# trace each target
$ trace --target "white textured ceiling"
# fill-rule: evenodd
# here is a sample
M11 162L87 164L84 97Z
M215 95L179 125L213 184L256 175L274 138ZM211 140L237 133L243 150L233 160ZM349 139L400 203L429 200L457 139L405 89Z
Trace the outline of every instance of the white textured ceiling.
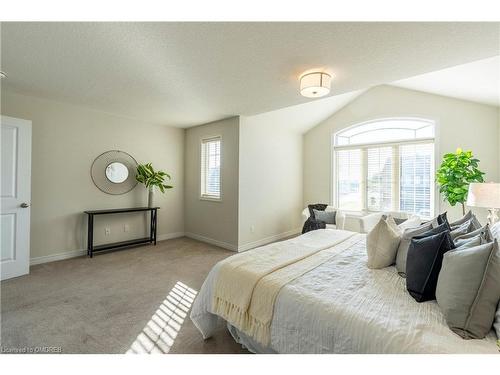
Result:
M391 85L462 99L491 105L500 106L500 56L496 56L491 58L481 60L409 78L391 83Z
M254 119L262 119L276 127L281 127L285 130L300 133L306 132L331 116L365 92L365 89L329 97L301 104L283 108L277 110L271 111L248 117Z
M235 115L252 115L307 102L299 93L298 76L307 69L324 68L334 75L331 95L337 95L497 55L499 51L499 23L1 23L1 69L7 72L8 78L2 82L4 89L73 103L154 123L186 127Z

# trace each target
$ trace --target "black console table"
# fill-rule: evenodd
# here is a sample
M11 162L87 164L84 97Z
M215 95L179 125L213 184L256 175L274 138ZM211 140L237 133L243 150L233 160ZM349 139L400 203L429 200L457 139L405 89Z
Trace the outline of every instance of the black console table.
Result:
M157 225L157 211L160 207L138 207L134 208L126 208L102 210L84 211L84 213L88 215L88 232L87 255L92 258L94 252L119 248L148 243L156 245ZM98 215L115 214L137 212L141 212L139 211L150 212L150 226L149 237L100 245L94 247L93 240L94 216Z

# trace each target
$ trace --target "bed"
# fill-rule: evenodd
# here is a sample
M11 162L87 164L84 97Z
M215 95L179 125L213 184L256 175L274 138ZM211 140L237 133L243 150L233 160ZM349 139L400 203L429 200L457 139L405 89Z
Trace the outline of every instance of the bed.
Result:
M393 266L380 270L371 270L366 267L366 235L340 230L325 229L310 232L295 238L245 252L258 259L260 255L274 247L280 252L314 243L320 243L322 248L308 258L328 253L327 257L323 256L323 260L280 287L271 310L272 314L269 331L269 339L265 342L239 329L236 324L228 323L228 328L234 339L254 353L494 353L498 354L497 337L493 330L482 340L464 340L450 330L445 321L436 301L417 303L406 291L405 280L398 275ZM221 261L213 267L206 279L193 305L190 317L206 340L212 335L222 314L215 311L213 302L217 282L225 261ZM230 258L242 256L238 254Z

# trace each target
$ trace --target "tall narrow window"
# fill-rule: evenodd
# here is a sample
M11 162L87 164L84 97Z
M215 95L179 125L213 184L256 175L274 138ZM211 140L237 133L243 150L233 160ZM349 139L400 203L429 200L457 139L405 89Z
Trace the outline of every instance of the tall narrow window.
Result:
M367 148L367 162L368 166L367 171L367 207L369 211L390 211L392 208L392 171L393 167L392 151L391 147L379 147L375 148Z
M337 165L337 181L339 206L347 210L362 210L362 191L361 182L362 184L361 161L361 150L356 149L354 150L344 150L338 151L336 155Z
M423 217L431 217L431 207L433 183L432 177L433 155L433 144L414 144L412 145L404 145L400 146L400 206L402 211L417 214Z
M207 139L203 139L201 143L201 198L220 200L221 198L221 176L220 172L221 160L221 137L215 137Z
M346 129L336 134L333 146L336 163L334 174L335 178L333 195L336 204L340 209L358 211L401 211L416 214L424 218L430 218L434 212L434 123L428 120L412 118L383 119L360 124Z

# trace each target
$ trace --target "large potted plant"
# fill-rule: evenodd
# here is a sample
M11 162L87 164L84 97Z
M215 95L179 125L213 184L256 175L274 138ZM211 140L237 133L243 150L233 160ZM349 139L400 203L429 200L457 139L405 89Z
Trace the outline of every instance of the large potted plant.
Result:
M136 180L141 183L143 183L148 190L148 207L153 207L154 188L158 188L162 193L165 193L165 190L173 188L173 186L165 184L166 179L170 180L171 176L163 171L155 171L150 162L145 164L141 164L137 166Z
M448 153L443 156L443 160L437 172L436 177L440 193L443 194L445 200L453 207L459 202L462 206L463 215L465 215L465 203L467 199L469 184L475 182L484 182L483 176L485 172L479 171L478 166L480 161L474 157L471 151L464 151L459 147L455 153Z

